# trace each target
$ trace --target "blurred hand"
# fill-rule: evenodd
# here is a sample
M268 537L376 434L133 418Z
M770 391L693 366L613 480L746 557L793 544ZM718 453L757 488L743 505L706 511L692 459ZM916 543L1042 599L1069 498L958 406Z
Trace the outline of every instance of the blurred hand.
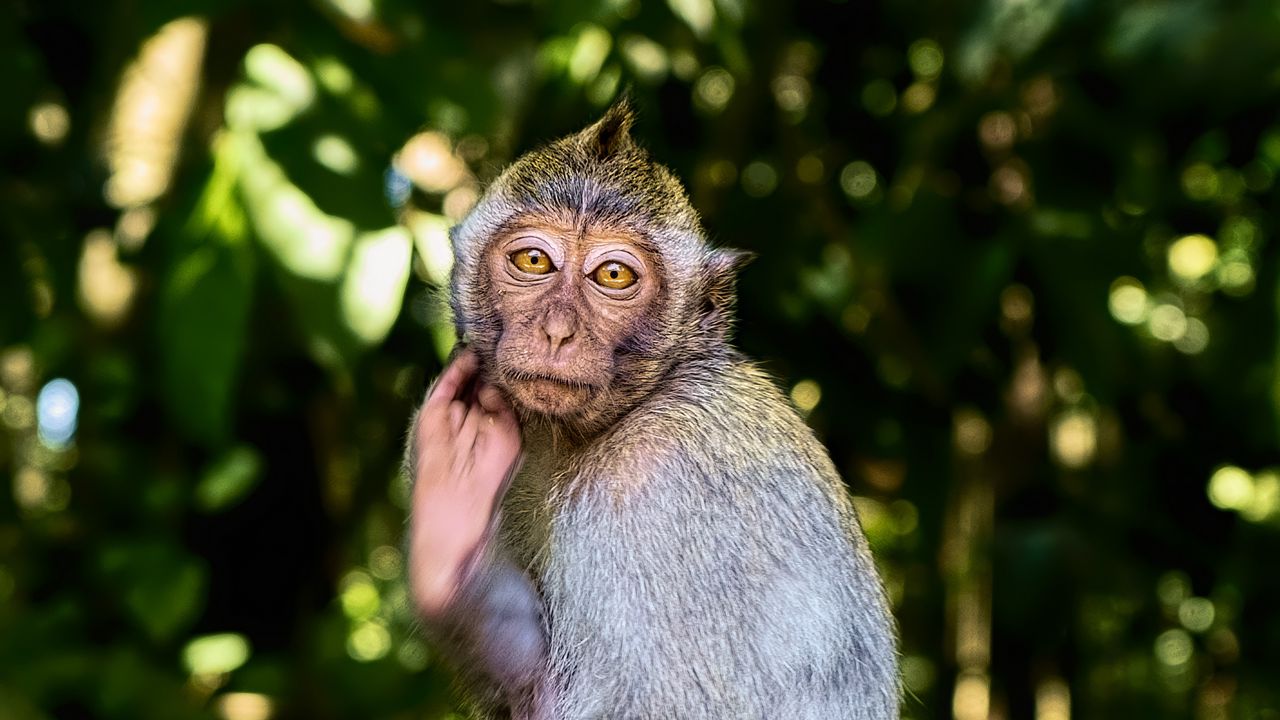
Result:
M520 453L520 429L514 413L496 388L481 382L473 388L479 361L473 352L464 349L435 382L417 416L413 440L416 445L417 464L412 497L410 557L410 589L420 611L431 617L447 611L464 578L469 561L484 544L503 486Z

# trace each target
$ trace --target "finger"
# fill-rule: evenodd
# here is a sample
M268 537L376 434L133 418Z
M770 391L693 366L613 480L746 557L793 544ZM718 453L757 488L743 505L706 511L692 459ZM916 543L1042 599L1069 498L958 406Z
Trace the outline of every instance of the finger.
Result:
M428 413L440 411L459 396L468 386L478 369L478 359L474 352L463 350L438 378L430 390L424 406L424 412Z
M460 400L451 401L448 407L448 427L452 434L456 434L463 425L468 411L468 404Z
M415 436L419 457L438 456L446 452L452 443L465 416L466 406L460 401L452 401L447 405L439 408L433 413L428 413L425 408L420 412Z
M519 424L513 407L496 387L486 383L481 385L477 395L477 400L497 425L506 432L519 432Z
M485 420L485 413L479 406L474 404L467 407L465 416L458 431L456 447L464 454L471 455L478 435Z
M498 413L510 409L509 405L498 389L491 384L482 382L479 385L476 397L479 404L486 412L493 413Z

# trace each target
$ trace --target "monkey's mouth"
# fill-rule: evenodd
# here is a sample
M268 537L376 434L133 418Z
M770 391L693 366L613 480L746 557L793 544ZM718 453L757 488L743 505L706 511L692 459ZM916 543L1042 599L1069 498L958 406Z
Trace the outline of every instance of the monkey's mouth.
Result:
M595 396L597 388L593 383L544 373L513 372L508 373L504 383L515 402L527 410L536 413L555 416L573 415L580 410Z

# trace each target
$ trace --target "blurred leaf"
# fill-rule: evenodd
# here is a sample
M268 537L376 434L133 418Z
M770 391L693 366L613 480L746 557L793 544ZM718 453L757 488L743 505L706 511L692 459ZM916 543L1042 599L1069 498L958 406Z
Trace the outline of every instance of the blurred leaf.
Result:
M214 447L229 438L235 395L235 384L245 340L245 330L251 303L255 260L253 248L244 240L245 220L235 192L234 146L222 141L212 174L175 251L176 257L161 294L158 323L165 397L169 410L192 439Z
M191 623L203 609L207 575L203 566L198 560L163 540L122 542L106 548L99 553L99 567L113 594L119 598L135 623L154 641L168 641Z
M197 507L206 512L216 512L227 509L241 501L257 486L261 479L262 461L260 454L251 446L239 445L228 450L210 465L196 487L195 496Z
M219 675L232 672L245 663L251 655L251 648L243 636L231 632L199 637L190 641L183 652L183 663L192 674L211 675Z
M340 295L342 315L351 331L366 345L375 345L383 340L400 312L409 275L412 249L412 239L408 231L398 226L379 231L363 233L357 237L351 261L343 278Z

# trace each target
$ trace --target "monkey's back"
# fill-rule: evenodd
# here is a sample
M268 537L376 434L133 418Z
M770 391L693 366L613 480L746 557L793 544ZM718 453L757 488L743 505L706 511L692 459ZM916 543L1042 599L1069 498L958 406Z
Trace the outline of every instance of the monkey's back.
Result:
M705 718L897 718L898 692L893 630L876 572L842 482L823 447L769 378L745 360L728 354L682 364L668 383L602 436L566 454L553 446L527 447L529 460L505 502L504 537L516 557L525 559L544 598L548 633L551 718Z

